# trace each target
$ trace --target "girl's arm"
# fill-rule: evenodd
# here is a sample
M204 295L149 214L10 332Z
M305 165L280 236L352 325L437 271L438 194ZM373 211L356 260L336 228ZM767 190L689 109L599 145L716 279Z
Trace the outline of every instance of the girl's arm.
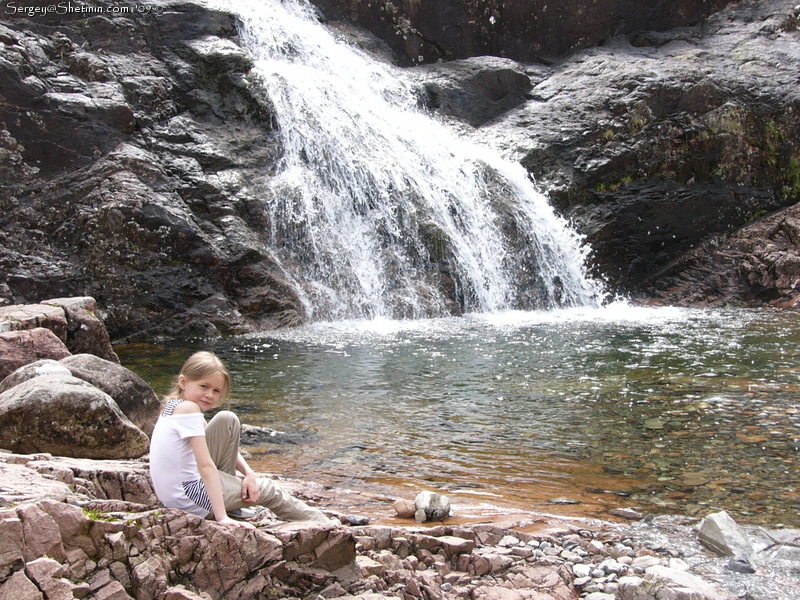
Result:
M237 458L236 469L244 475L242 486L242 499L246 502L255 503L258 499L260 490L257 484L255 472L251 469L240 453Z
M201 436L187 438L195 457L199 472L204 484L211 503L215 520L220 523L229 524L247 528L254 528L253 524L243 521L234 520L228 517L225 507L220 478L216 466L211 458L205 437Z

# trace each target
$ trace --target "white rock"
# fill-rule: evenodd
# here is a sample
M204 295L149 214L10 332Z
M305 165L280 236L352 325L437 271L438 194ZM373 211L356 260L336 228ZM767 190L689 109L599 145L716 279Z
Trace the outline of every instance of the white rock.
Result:
M661 559L655 556L643 556L637 557L633 559L632 566L635 568L639 567L645 569L654 566L662 564Z
M520 545L520 540L514 536L506 535L498 542L498 546L503 547L511 548Z
M573 572L576 578L590 577L592 570L592 566L587 564L576 564L573 568Z
M742 529L736 523L725 510L706 516L699 525L698 536L701 542L713 551L723 556L734 556L748 558L752 556L754 552L753 546Z

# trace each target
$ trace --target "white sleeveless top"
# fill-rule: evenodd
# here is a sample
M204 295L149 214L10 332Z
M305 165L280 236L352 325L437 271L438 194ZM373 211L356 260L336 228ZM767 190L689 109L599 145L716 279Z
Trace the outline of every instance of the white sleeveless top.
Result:
M187 438L205 436L205 421L202 413L173 414L174 408L184 400L180 397L168 400L155 426L151 437L150 448L150 470L155 492L159 499L166 507L182 509L205 518L213 510L200 475L194 455Z

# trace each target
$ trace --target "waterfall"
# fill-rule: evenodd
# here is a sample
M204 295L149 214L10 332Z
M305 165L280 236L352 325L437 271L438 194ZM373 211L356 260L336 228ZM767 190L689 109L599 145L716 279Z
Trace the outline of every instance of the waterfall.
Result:
M585 272L587 251L578 235L552 209L520 165L469 141L449 126L420 109L413 82L403 70L378 61L336 38L315 17L314 8L302 0L236 0L224 3L240 17L242 43L255 59L255 72L273 109L283 153L263 192L274 255L297 288L311 318L330 320L345 318L417 318L460 313L598 304L602 287Z

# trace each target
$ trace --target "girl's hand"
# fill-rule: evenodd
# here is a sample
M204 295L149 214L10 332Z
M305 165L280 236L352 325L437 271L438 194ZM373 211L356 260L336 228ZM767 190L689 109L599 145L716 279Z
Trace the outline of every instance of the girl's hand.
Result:
M255 475L253 474L249 474L244 477L242 484L242 499L248 503L255 503L258 499L260 492Z
M230 525L247 529L256 529L255 525L249 522L236 520L229 517L226 517L217 521L218 523L226 525Z

